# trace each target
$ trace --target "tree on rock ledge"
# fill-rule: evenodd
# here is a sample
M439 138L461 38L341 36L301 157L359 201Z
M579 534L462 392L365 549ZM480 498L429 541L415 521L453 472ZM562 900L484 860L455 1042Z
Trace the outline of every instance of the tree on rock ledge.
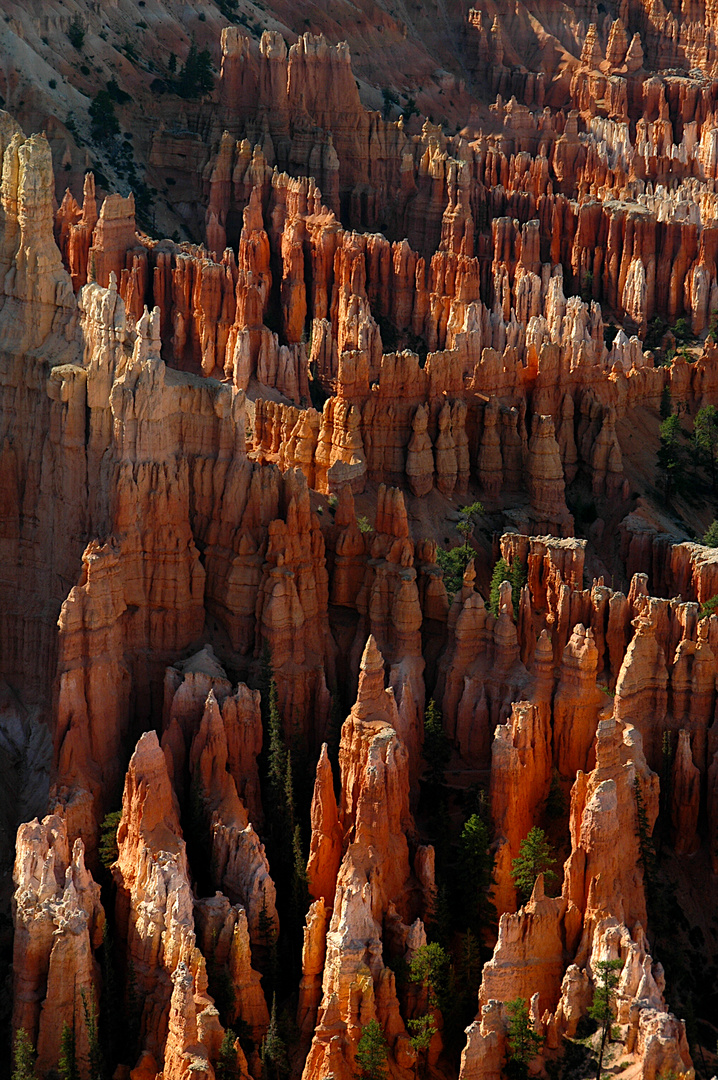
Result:
M556 880L557 875L552 868L555 861L552 849L543 830L534 825L520 845L519 854L512 862L512 875L514 883L524 902L529 899L538 876L542 873L547 884Z

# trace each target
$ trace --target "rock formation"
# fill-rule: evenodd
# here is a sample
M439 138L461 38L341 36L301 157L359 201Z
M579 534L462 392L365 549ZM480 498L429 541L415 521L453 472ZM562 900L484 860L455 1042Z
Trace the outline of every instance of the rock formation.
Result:
M666 1003L692 1004L699 1042L711 1019L710 972L718 943L709 919L718 865L718 555L709 547L715 462L688 440L699 410L718 405L718 149L717 14L701 0L671 12L642 2L607 14L516 3L510 10L404 5L400 13L359 0L338 16L329 4L302 13L277 0L248 12L208 0L199 15L144 8L128 39L125 9L77 1L68 15L7 6L0 80L0 866L15 883L0 899L13 918L13 1026L35 1045L38 1076L58 1070L63 1026L74 1027L81 1080L90 1079L93 1009L113 1076L147 1080L272 1072L351 1080L366 1025L378 1022L390 1075L500 1079L508 1052L509 1002L521 996L543 1044L531 1074L558 1069L596 990L602 960L621 964L613 1005L621 1049L610 1068L631 1078L693 1077L685 1027ZM563 868L557 897L548 872L518 897L511 866L532 827L544 829ZM470 895L464 824L472 821L494 886ZM452 969L456 1000L414 970L428 959ZM666 469L666 413L679 415L677 464ZM470 913L493 900L498 933ZM446 1007L448 1031L468 1022L464 1050L442 1032ZM654 898L673 895L670 929Z

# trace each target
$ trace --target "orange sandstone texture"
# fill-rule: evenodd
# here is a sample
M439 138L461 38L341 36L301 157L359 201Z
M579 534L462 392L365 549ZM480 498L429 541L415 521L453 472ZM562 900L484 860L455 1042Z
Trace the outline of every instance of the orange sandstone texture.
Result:
M29 114L48 116L47 136L25 137L9 113L0 112L3 173L0 225L0 743L2 836L16 831L12 1021L36 1042L40 1072L56 1069L63 1023L75 1024L84 1080L88 1048L79 985L102 999L99 839L101 819L123 799L113 874L117 953L126 991L133 979L141 1009L137 1060L120 1062L137 1080L213 1078L227 1024L242 1032L231 1048L240 1077L257 1076L275 990L298 993L291 1070L307 1080L354 1078L362 1029L376 1018L387 1042L390 1075L407 1080L420 1068L408 1025L429 1005L393 973L425 944L437 883L422 792L425 705L432 695L442 712L452 829L461 791L477 783L489 794L498 932L460 1064L460 1076L499 1080L507 1049L507 1001L523 996L544 1039L544 1063L574 1034L593 997L600 959L622 961L615 1009L625 1058L637 1076L693 1075L684 1027L666 1008L664 971L648 950L649 911L639 831L659 826L678 863L718 867L718 744L715 721L718 620L699 611L718 590L717 556L668 523L649 490L656 480L638 441L655 452L664 390L691 415L718 399L718 352L711 341L658 367L643 340L656 314L705 334L717 304L715 15L633 11L592 25L558 11L446 12L467 63L453 73L457 47L419 13L399 19L358 2L346 21L356 61L327 9L298 37L295 12L276 0L276 26L256 41L209 9L200 33L219 61L216 87L200 102L164 93L161 123L150 109L137 139L192 242L148 237L140 198L100 190L100 173L83 178L66 129L33 99ZM547 896L543 878L520 908L510 866L532 824L545 824L552 782L571 792L569 819L552 824L567 853L560 897ZM280 740L293 758L298 836L276 838L279 809L266 798L270 677L276 682ZM436 550L456 542L457 509L479 497L488 511L466 543L472 558L449 594ZM429 89L401 92L404 120L387 93L384 116L361 105L375 64L387 89L409 57ZM455 1076L437 1009L426 1073ZM523 586L503 582L489 611L490 564L501 553ZM161 17L151 35L166 52L187 36ZM11 36L32 51L38 30L16 11ZM81 7L100 66L107 58L96 14ZM54 203L58 146L73 188ZM22 99L9 45L4 101ZM440 123L407 115L417 93L420 109L447 112ZM295 969L273 971L274 933ZM120 72L145 108L148 94L134 70Z

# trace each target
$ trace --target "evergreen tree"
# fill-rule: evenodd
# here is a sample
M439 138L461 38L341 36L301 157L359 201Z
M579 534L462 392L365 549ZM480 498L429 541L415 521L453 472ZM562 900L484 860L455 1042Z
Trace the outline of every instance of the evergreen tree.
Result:
M485 511L483 505L479 500L473 503L463 507L459 511L459 521L456 527L464 538L464 550L467 554L469 550L469 540L473 533L475 525L475 519Z
M261 701L261 711L264 731L268 731L269 709L269 702L271 686L274 676L271 652L268 642L265 639L262 649L260 660L259 686Z
M670 383L666 383L663 388L661 395L659 410L659 415L661 420L664 420L671 416L673 410Z
M283 815L285 819L286 830L290 838L290 845L294 832L296 821L294 784L292 764L292 750L286 751L286 761L284 781L284 792Z
M409 977L412 982L420 984L427 992L428 1003L430 1008L442 1007L446 1000L450 973L450 959L446 950L437 942L432 942L417 949L409 966Z
M60 1053L58 1064L58 1069L61 1080L79 1080L79 1076L77 1064L75 1032L73 1028L66 1022L63 1025L61 1036Z
M480 942L484 930L493 926L496 920L496 911L489 897L489 891L492 884L493 864L494 860L489 850L490 836L488 827L478 814L474 813L468 819L463 826L459 842L459 849L462 884L462 890L469 929L473 932Z
M120 135L120 125L115 113L113 101L108 91L102 90L96 94L89 107L89 114L91 121L91 131L93 138L102 141L113 139Z
M660 817L662 826L667 824L670 818L673 754L673 750L670 731L664 731L662 738L662 754L660 784Z
M448 889L445 881L437 888L431 928L433 938L445 947L449 945L451 937L453 923Z
M508 1063L507 1071L510 1077L523 1080L528 1074L528 1065L540 1050L544 1039L533 1029L526 1000L520 997L506 1003L509 1017L508 1034Z
M700 461L709 467L711 478L711 485L714 491L716 486L716 461L718 457L718 409L713 405L707 405L697 411L694 423L693 440Z
M567 800L560 783L560 776L558 771L555 767L552 771L551 783L546 801L546 813L549 818L553 820L558 819L564 816L568 809L568 805Z
M718 614L718 594L710 598L701 605L699 612L699 620L714 614Z
M94 987L90 986L89 994L84 987L80 990L88 1045L88 1060L90 1080L102 1080L104 1073L104 1065L103 1056L100 1044L98 1018Z
M514 558L512 565L510 569L509 578L512 588L512 600L516 616L521 596L521 591L527 580L527 573L526 568L518 558Z
M276 987L279 971L279 965L277 943L277 932L273 916L269 915L266 899L266 891L263 890L263 897L258 919L258 937L266 958L264 968L268 976L269 989Z
M223 1037L215 1069L216 1080L240 1080L240 1073L235 1046L237 1035L233 1030L228 1028Z
M118 856L117 834L123 811L118 810L106 814L100 826L99 853L100 862L108 871Z
M634 779L634 789L636 804L638 840L641 864L643 868L647 895L653 893L655 880L655 870L656 858L651 839L646 810L639 778L637 774Z
M417 1059L421 1064L421 1075L426 1076L428 1061L428 1053L436 1028L434 1017L430 1012L423 1015L409 1020L407 1024L411 1044L417 1055Z
M610 1039L613 1016L613 1002L615 990L618 984L618 973L623 966L623 962L618 959L608 961L604 960L597 963L597 973L598 979L594 994L593 1002L588 1011L590 1017L595 1020L602 1030L602 1034L596 1075L597 1080L601 1080L603 1060L606 1041Z
M703 544L712 548L718 547L718 520L714 519L703 537Z
M263 1070L263 1077L267 1080L282 1080L289 1072L286 1044L280 1034L277 1020L276 1001L276 995L274 993L269 1027L263 1041L260 1054Z
M177 82L176 90L180 97L187 99L195 98L212 90L214 83L212 72L211 55L207 49L199 51L194 42L190 48L186 61L181 70Z
M387 1080L387 1067L388 1047L381 1028L377 1020L373 1018L363 1029L357 1048L356 1059L360 1071L356 1074L357 1080Z
M459 985L463 991L464 999L469 1001L473 1013L475 1009L476 995L480 984L483 965L481 953L481 943L469 928L463 936L461 944L461 950L459 966Z
M301 924L308 910L310 898L308 888L308 879L306 869L306 860L302 849L301 832L300 826L297 824L294 829L292 846L293 856L292 895L292 906L295 919Z
M465 571L473 555L472 549L461 545L447 550L438 546L436 550L436 560L443 573L443 580L449 602L453 601L455 594L462 588Z
M432 697L426 707L424 727L424 740L422 750L422 755L427 765L424 775L424 780L433 798L443 794L445 786L445 768L451 757L451 747L443 727L441 712Z
M275 810L283 805L287 776L287 754L283 736L282 723L278 705L278 696L276 683L273 677L270 683L268 717L268 743L267 776L270 798L270 804Z
M526 838L521 842L518 857L512 860L512 876L516 887L524 901L529 899L539 874L543 874L546 884L556 880L557 874L551 869L555 862L552 849L543 830L535 825L529 832Z
M34 1062L35 1058L35 1051L31 1040L25 1029L20 1028L16 1033L13 1048L13 1070L11 1080L35 1080Z
M679 439L681 430L678 416L674 414L664 420L660 426L660 444L657 457L657 463L663 486L664 500L668 502L672 493L682 485L684 476L683 454Z
M492 576L490 588L489 609L494 616L498 617L499 611L500 587L503 581L509 581L511 574L508 564L504 558L500 557L495 564Z

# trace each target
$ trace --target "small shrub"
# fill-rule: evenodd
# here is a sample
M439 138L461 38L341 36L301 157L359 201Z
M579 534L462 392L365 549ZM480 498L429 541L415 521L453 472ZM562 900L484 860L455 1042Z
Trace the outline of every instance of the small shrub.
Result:
M703 537L703 544L714 549L718 547L718 520L714 519Z
M702 604L699 613L699 620L714 614L718 614L718 593Z
M692 339L692 334L687 319L684 317L680 317L676 322L673 331L677 343L682 345L688 342Z
M121 104L125 104L131 101L131 95L125 91L121 89L116 80L113 78L108 81L106 85L107 92L114 103Z

